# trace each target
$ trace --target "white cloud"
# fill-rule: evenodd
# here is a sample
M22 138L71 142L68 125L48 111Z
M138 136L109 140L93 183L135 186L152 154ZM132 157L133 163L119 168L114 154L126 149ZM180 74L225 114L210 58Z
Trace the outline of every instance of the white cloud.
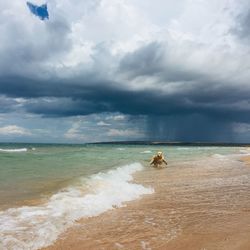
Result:
M21 136L23 135L27 136L32 135L30 131L22 127L14 125L7 125L9 126L0 127L0 135L8 136L11 135Z
M103 121L101 121L96 124L99 126L109 126L112 125Z
M143 135L139 132L140 131L130 129L110 129L107 134L108 136L115 137L134 137L132 136L139 137Z
M107 117L106 116L106 120L107 120L122 121L126 119L126 116L124 115L112 115Z
M74 122L72 126L64 135L65 138L73 140L83 140L87 138L82 134L81 129L81 123L79 122Z

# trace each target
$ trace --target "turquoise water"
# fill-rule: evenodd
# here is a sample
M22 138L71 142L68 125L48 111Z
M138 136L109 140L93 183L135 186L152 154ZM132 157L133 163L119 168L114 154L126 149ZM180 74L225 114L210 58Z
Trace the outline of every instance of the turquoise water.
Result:
M32 144L1 144L0 149L0 209L13 206L17 206L30 200L37 199L45 197L65 186L75 182L79 177L92 175L99 172L135 162L139 162L146 167L150 159L154 153L160 150L164 152L169 162L174 161L174 162L191 160L196 157L200 157L213 154L228 154L237 152L238 148L218 147L185 147L169 146L113 145L54 145Z

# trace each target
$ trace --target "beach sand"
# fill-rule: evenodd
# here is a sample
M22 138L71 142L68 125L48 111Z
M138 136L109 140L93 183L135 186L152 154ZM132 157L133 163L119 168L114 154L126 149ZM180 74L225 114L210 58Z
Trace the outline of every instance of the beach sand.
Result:
M250 166L250 156L245 156L241 158L242 163L243 162L248 166Z
M196 163L186 163L179 164L170 162L168 168L160 170L150 168L135 175L135 182L141 183L146 186L152 186L155 190L155 194L147 195L138 200L126 203L126 206L109 211L99 216L80 220L63 234L55 243L46 250L65 249L155 249L173 249L226 250L235 249L250 250L250 169L242 162L225 163L222 159L214 159L210 162L203 161ZM250 157L241 159L250 165Z

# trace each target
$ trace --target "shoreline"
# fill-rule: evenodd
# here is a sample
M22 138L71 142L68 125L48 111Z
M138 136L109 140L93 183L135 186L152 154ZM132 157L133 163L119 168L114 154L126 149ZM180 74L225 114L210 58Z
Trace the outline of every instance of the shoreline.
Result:
M215 164L220 160L212 161L202 168L200 167L205 161L199 166L184 165L180 166L171 164L165 169L161 170L149 169L135 174L134 182L155 188L155 194L145 195L140 199L129 202L123 207L108 211L96 217L80 219L76 224L61 235L54 244L44 249L48 250L71 249L168 249L220 249L224 250L233 249L250 249L250 243L249 235L250 227L250 183L244 180L244 175L250 176L250 170L244 164L250 164L250 156L248 160L244 159L244 163L238 161L225 165L221 159L222 167Z

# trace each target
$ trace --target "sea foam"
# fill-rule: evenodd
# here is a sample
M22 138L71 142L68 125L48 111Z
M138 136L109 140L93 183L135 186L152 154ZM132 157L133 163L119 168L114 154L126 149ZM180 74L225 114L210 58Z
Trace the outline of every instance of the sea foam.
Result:
M86 186L87 183L88 189L92 191L84 194L79 186L71 186L53 195L46 204L38 206L28 206L10 209L0 212L0 249L11 249L15 250L24 249L37 249L48 246L54 242L60 234L73 224L77 220L84 217L89 217L96 216L115 207L119 207L124 206L124 202L136 199L145 194L150 194L154 192L152 188L129 182L133 179L132 174L143 169L143 167L139 162L128 165L111 170L106 173L99 173L91 176L87 179L82 180Z
M216 153L217 154L213 154L212 156L213 158L222 159L228 158L228 156Z
M11 153L15 152L13 153L18 152L25 152L29 149L25 148L13 149L1 149L0 147L0 152L6 152Z
M146 150L141 152L143 154L148 154L153 152L149 150Z

